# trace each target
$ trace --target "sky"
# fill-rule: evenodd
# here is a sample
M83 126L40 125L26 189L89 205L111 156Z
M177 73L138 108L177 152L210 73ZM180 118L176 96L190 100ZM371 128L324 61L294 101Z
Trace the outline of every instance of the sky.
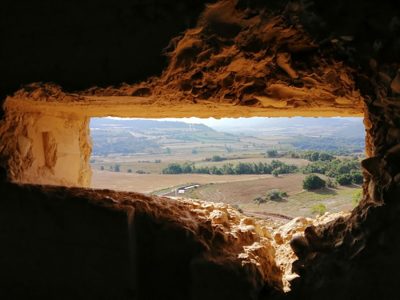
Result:
M253 125L258 123L262 123L264 124L269 123L273 124L277 122L277 121L282 122L282 121L287 122L303 120L308 120L312 119L317 120L328 119L345 120L358 122L363 119L358 117L346 118L341 117L323 118L298 117L288 118L283 118L285 117L277 118L254 117L248 118L223 118L219 119L211 118L200 118L192 117L190 118L169 118L151 119L149 120L172 121L176 121L195 124L203 124L211 127L228 126L236 126L241 124L248 125ZM122 119L118 118L110 117L112 119Z
M329 126L334 126L340 122L349 122L362 123L362 118L358 117L339 117L323 118L301 117L295 117L289 118L285 117L273 118L258 117L244 118L245 117L237 118L223 118L219 119L211 118L200 118L193 117L189 118L171 118L153 119L151 120L170 121L178 121L187 123L204 124L216 130L234 130L240 128L257 128L257 126L280 126L290 124L294 126L300 126L305 124L310 125L326 124ZM112 118L116 120L120 118Z

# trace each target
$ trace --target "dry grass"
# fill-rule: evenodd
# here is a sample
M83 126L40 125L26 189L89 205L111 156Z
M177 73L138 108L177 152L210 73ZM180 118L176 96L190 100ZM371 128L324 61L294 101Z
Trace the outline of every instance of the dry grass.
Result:
M156 190L165 189L170 187L192 183L206 184L211 183L242 182L250 181L262 178L272 178L272 175L217 175L195 174L181 174L173 175L151 174L140 174L130 173L114 172L93 170L92 182L91 187L96 188L102 188L127 191L132 191L144 193L150 193Z

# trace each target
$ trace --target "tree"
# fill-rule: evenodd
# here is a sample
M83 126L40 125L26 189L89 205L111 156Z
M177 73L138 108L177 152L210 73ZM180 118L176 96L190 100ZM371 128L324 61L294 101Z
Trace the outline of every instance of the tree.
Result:
M104 166L102 165L100 168L100 170L104 171L102 170L104 170Z
M280 169L274 169L271 174L275 177L278 177L280 173L279 170Z
M120 172L120 165L119 164L115 164L114 169L115 172Z
M129 168L127 171L128 173L132 173L132 169Z
M322 179L316 175L309 175L304 179L303 184L303 188L307 190L313 190L322 188L326 186L326 182Z
M182 171L182 173L192 173L193 169L192 164L188 163L184 163L181 167Z
M353 179L351 175L349 174L343 174L339 175L336 179L336 182L337 180L338 184L343 185L348 185L352 184L352 179Z
M195 148L193 148L191 152L193 153L191 154L198 154L198 150Z
M319 154L319 160L322 161L330 161L334 159L334 156L324 152L320 153Z
M357 184L362 184L363 182L363 178L364 180L363 175L359 172L353 172L352 174L351 172L352 179L352 183Z
M268 157L273 158L278 157L278 154L277 150L267 150L266 153Z
M176 163L171 163L173 164L169 164L166 168L165 167L162 171L163 174L178 174L182 173L182 169L180 164Z
M218 155L214 155L210 160L214 162L218 162L226 160L225 159L225 158Z

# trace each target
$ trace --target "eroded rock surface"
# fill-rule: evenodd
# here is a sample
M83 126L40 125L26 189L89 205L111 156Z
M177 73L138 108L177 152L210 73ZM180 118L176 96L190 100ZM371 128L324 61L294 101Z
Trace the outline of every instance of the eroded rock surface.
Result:
M263 295L274 295L282 289L282 273L275 261L275 250L269 230L264 223L244 216L226 204L216 204L199 201L149 197L133 193L71 188L64 188L8 184L1 184L2 191L6 191L0 202L0 236L7 244L2 243L2 252L0 276L4 288L0 289L0 295L7 296L27 295L56 296L61 299L92 297L98 295L129 299L134 295L142 299L257 299ZM53 274L52 278L36 276L35 265L42 261L40 274ZM18 263L5 258L16 254L20 255ZM74 275L77 262L81 261L81 270ZM22 274L17 272L24 264L28 270ZM57 287L62 287L63 291L60 295ZM20 218L25 219L24 223L19 223ZM30 252L26 247L34 247ZM71 281L71 286L63 284ZM52 253L45 250L48 246ZM26 196L18 198L21 193Z

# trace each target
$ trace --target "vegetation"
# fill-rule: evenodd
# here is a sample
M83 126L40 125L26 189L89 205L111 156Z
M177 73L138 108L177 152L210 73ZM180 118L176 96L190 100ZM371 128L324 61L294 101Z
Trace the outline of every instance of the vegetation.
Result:
M347 155L351 154L355 152L362 152L365 148L365 144L364 137L347 137L343 136L333 137L315 137L303 136L295 139L292 143L294 147L300 150L308 150L329 151L334 152L335 155Z
M266 203L268 201L280 201L287 197L288 196L287 193L278 189L275 189L268 191L265 196L261 197L256 197L253 201L258 204Z
M301 153L300 157L308 160L313 162L318 161L330 161L334 159L334 156L326 152L312 151L306 151Z
M355 191L352 196L352 201L354 206L357 206L360 202L362 199L363 194L361 189L356 191Z
M248 132L240 126L234 126L238 131L231 130L234 134L217 131L204 125L191 125L181 122L142 120L129 120L98 119L102 122L91 122L91 135L93 139L93 156L90 161L93 169L116 171L112 174L103 172L94 173L106 184L113 180L118 180L118 185L123 189L127 186L136 191L141 188L145 192L157 189L161 186L166 187L160 195L169 194L174 196L173 185L185 184L191 179L202 186L184 194L186 196L205 200L238 204L245 212L260 211L275 212L291 216L303 215L311 216L312 207L318 205L312 214L324 212L324 204L329 203L329 209L335 210L350 209L360 201L361 193L353 195L363 181L359 160L364 148L364 132L361 121L357 137L352 124L343 126L342 120L311 119L318 127L312 127L312 137L309 126L292 126L290 122L271 128L267 126L252 126ZM306 190L303 186L303 179L311 175L317 176L328 188ZM244 178L212 175L241 175L250 174ZM142 176L127 176L126 173L149 174ZM164 176L160 174L183 174L180 176ZM278 178L267 177L261 174L270 174ZM208 174L211 176L197 176L191 174ZM269 135L266 130L277 130ZM331 122L339 126L328 127ZM298 173L285 176L279 176L289 173ZM290 196L285 195L281 190L286 191ZM258 207L258 203L266 203L262 206ZM188 162L182 162L183 156ZM309 182L313 188L313 180Z
M350 159L337 159L321 161L322 160L315 161L309 164L303 168L303 173L307 174L314 173L323 174L327 176L335 179L338 184L343 185L358 184L362 184L363 180L363 177L360 170L361 169L359 160L354 158Z
M307 190L313 190L323 188L326 186L326 182L322 179L316 175L309 175L304 179L303 184L303 188Z
M313 205L311 208L312 215L313 214L323 215L327 210L326 206L324 204L320 203L320 204Z
M294 173L298 171L297 166L287 164L278 160L273 160L270 164L261 162L257 163L246 163L240 162L236 165L230 164L225 164L221 166L197 166L192 163L185 163L181 164L177 163L172 163L162 170L162 174L172 174L195 173L203 174L226 175L258 174L272 174L275 176L282 174Z
M205 161L218 162L226 160L226 158L224 157L222 157L218 155L215 155L210 158L206 158Z
M278 151L276 150L268 150L266 153L267 157L271 158L275 158L278 157Z

